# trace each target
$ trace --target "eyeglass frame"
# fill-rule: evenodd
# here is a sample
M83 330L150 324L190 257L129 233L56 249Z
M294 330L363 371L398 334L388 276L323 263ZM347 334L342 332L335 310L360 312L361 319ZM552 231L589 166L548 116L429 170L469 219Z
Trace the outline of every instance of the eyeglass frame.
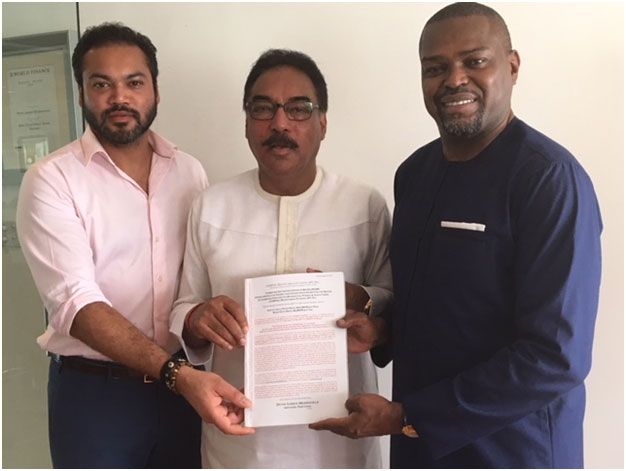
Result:
M245 110L250 118L256 121L269 121L274 119L279 108L283 108L286 116L289 120L299 122L307 121L313 116L313 111L321 109L319 105L315 105L309 98L301 98L293 99L284 103L278 103L273 101L268 98L253 98L253 99L245 103ZM256 118L251 115L249 108L254 102L266 102L273 105L273 112L271 117L267 118ZM308 117L304 119L296 119L290 116L285 107L295 103L305 103L310 105L310 112Z

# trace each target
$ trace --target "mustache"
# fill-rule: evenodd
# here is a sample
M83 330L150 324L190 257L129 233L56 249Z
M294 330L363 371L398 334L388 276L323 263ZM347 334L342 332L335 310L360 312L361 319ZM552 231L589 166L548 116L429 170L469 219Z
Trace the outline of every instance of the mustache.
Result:
M298 148L298 144L285 133L273 133L270 137L263 142L262 145L270 147L274 147L276 146L281 147L285 147L289 148L294 149Z
M439 94L437 97L440 100L445 97L448 96L463 93L467 93L476 96L476 93L468 88L464 86L458 86L460 87L452 88L446 87L444 92Z
M126 112L130 114L140 123L141 117L140 113L136 110L124 105L118 105L114 105L103 112L103 118L107 118L111 114L115 112Z
M470 89L464 86L458 86L460 87L453 88L447 87L445 88L445 92L441 94L441 96L445 96L450 95L461 93L473 93Z

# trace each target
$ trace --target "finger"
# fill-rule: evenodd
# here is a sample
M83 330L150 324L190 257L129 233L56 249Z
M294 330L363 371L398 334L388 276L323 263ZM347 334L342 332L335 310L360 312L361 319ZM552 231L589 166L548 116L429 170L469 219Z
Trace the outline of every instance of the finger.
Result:
M228 416L231 423L243 423L245 416L245 410L241 407L231 402L223 402L222 405L226 407L227 412L227 416Z
M224 326L219 318L230 317L230 314L224 310L219 296L210 300L202 305L202 309L191 312L193 329L196 335L211 341L224 348L231 346L237 345L237 339L233 337L230 331Z
M219 417L214 423L216 427L224 433L231 435L250 435L255 433L255 429L250 427L246 427L242 425L238 424L234 424L229 421L226 417Z
M211 326L215 330L227 340L234 345L245 345L245 333L239 321L234 317L232 313L227 310L226 306L224 306L224 310L218 312L215 318L215 323Z
M228 350L232 350L237 343L233 338L229 335L230 342L206 324L199 324L196 329L198 335L212 342L216 345L224 349Z
M321 270L312 268L307 268L306 271L308 273L321 273Z
M241 392L236 388L224 380L220 378L215 388L216 393L226 401L232 402L234 404L242 408L247 408L252 407L252 402Z
M336 321L336 325L337 327L347 329L349 326L346 319L345 318L341 318Z
M245 418L245 416L243 410L244 409L238 408L235 410L231 410L227 413L227 417L229 420L231 424L242 424Z
M337 320L336 324L338 327L345 328L358 327L364 325L366 321L362 315L353 315L349 316L348 315L338 320Z
M244 338L245 340L245 335L248 331L248 324L246 316L244 311L240 304L230 298L226 298L224 301L224 307L227 312L233 317L236 322L241 332L240 338Z
M350 413L355 412L359 412L362 410L360 398L360 395L356 395L348 398L345 403L346 408Z
M308 425L309 429L318 430L327 430L331 431L335 433L344 434L348 424L348 417L342 418L333 418L325 419Z
M348 341L348 353L355 354L360 354L369 352L370 349L369 346L357 340L351 339L349 336Z

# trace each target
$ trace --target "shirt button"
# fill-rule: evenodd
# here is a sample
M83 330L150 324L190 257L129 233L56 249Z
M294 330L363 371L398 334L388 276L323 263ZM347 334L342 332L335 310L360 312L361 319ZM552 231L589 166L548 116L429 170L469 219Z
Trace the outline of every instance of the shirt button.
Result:
M163 279L161 275L159 275L157 279L159 281L157 282L162 282Z
M160 239L158 236L156 237L155 238L155 243L158 243Z

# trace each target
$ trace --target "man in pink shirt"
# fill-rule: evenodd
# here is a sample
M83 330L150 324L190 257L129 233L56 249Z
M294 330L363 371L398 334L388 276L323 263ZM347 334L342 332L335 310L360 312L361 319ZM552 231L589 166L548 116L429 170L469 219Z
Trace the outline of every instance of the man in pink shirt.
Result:
M218 376L195 369L177 354L178 342L169 332L169 314L177 292L183 255L188 211L194 197L209 184L200 163L149 129L156 115L158 101L156 48L147 37L120 24L107 23L88 29L78 42L71 61L80 92L80 103L89 126L82 137L46 157L25 174L18 201L17 226L22 249L50 319L46 332L37 339L40 346L51 354L48 391L50 448L54 467L85 468L191 468L200 466L200 418L216 424L224 433L245 434L253 432L241 425L241 408L249 405L246 397Z

